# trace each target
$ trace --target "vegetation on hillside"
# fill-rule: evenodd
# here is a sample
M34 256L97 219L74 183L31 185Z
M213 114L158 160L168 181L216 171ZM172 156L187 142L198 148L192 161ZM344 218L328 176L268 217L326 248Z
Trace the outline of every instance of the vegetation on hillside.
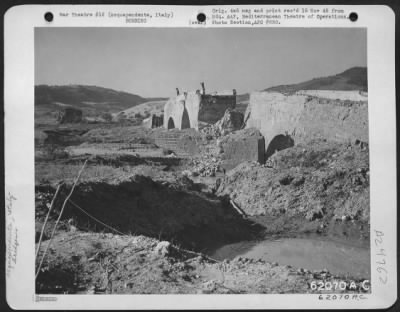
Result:
M84 110L102 112L117 112L149 101L150 100L158 100L163 98L152 98L148 99L138 95L106 88L96 86L78 85L64 85L60 86L38 85L35 88L35 107L42 106L47 106L54 109L59 109L63 106L74 106Z

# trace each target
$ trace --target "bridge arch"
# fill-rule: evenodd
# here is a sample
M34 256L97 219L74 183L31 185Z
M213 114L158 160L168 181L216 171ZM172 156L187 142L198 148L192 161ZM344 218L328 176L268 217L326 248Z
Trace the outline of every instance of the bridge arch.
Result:
M277 151L283 150L294 146L294 140L290 135L286 134L279 134L275 136L274 136L272 140L269 143L266 150L266 157L267 159L271 156Z
M190 124L190 120L188 112L185 106L184 109L182 116L181 129L186 129L191 127Z
M168 120L168 129L173 129L175 128L175 124L173 119L171 116Z

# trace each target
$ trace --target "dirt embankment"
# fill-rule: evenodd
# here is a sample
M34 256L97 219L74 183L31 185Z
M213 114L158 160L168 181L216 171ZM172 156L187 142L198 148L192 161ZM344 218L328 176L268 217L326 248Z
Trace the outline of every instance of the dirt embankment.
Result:
M88 213L112 227L123 233L132 234L141 234L171 241L190 249L201 250L236 241L255 238L262 228L245 219L230 205L229 201L198 191L202 187L195 184L188 178L182 177L174 182L158 182L144 176L136 175L128 180L114 184L102 182L83 182L77 186L71 198L73 204L68 203L62 218L82 230L96 231L109 230L78 209L75 205L82 208ZM50 197L54 190L50 185L37 186L37 199L43 198L43 200L37 200L36 212L39 219L43 219L47 210L46 203L46 196ZM59 201L55 203L55 216L59 209L71 186L67 186L60 192Z
M262 261L237 258L231 261L216 262L189 250L206 253L227 244L264 237L316 232L332 236L339 235L358 239L367 237L369 224L369 173L368 150L361 143L350 145L318 141L280 151L271 157L265 165L246 162L225 174L218 170L223 153L216 140L201 139L199 155L191 163L178 158L165 156L149 157L141 155L111 155L91 156L66 209L36 284L38 293L266 293L310 293L310 282L321 279L328 280L336 279L327 272L309 271ZM55 183L63 179L66 183L60 194L46 231L40 255L48 242L49 234L73 180L87 155L36 159L36 222L38 235L55 190ZM92 130L78 137L93 144L126 144L125 140L135 144L151 144L154 132L132 128L116 128ZM206 184L195 183L195 171L210 178ZM97 221L93 217L118 231L120 235ZM242 217L240 209L251 217ZM186 177L186 173L192 173L193 180ZM239 207L234 208L230 199Z
M268 233L312 232L327 233L333 235L368 237L369 221L369 151L358 144L352 145L320 141L314 141L306 145L300 144L292 148L280 151L270 158L265 166L254 163L244 163L227 173L226 177L222 180L217 191L217 195L227 195L242 209L249 215L262 217L257 219L266 225Z

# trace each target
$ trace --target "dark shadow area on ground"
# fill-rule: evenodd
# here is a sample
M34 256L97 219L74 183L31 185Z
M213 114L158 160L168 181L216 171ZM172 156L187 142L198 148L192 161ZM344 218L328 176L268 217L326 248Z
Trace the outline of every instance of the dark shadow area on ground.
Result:
M86 212L111 227L125 234L144 235L162 240L168 240L187 249L199 251L212 248L216 248L225 244L256 238L264 229L261 225L256 226L237 212L225 198L218 198L210 194L205 194L197 191L190 186L181 185L181 180L175 183L157 182L145 176L137 175L130 181L113 184L101 182L91 182L78 184L70 200ZM102 225L70 203L68 203L64 212L62 219L73 224L79 229L86 231L103 232L113 232L108 228ZM60 194L55 206L55 214L56 216L71 187L66 187ZM35 190L46 192L55 190L48 186L37 186Z
M63 160L59 160L58 163L69 164L82 165L88 157L88 164L99 165L104 165L113 167L134 166L143 164L154 165L179 166L183 160L178 157L158 157L154 156L150 157L143 157L132 155L111 155L109 156L105 155L101 155L91 156L83 155Z

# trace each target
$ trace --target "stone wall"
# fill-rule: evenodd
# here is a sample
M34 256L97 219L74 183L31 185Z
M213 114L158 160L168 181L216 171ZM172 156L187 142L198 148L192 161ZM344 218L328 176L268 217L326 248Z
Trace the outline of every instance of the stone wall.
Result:
M142 121L142 125L147 128L157 128L163 126L164 118L164 116L163 115L159 116L152 114L151 116L147 118Z
M221 144L223 151L223 160L221 165L225 170L229 170L235 167L239 164L245 161L256 161L262 164L266 163L265 162L265 143L264 138L261 134L257 129L243 129L230 134L226 136L221 138L220 144Z
M351 91L331 90L301 90L296 92L296 94L301 95L306 95L335 100L336 99L337 99L345 101L345 100L354 101L367 101L368 94L366 92L358 91Z
M366 101L333 100L298 94L292 95L285 95L275 92L255 92L250 95L250 102L245 115L246 128L258 128L265 138L266 147L267 151L271 141L277 142L277 138L282 138L282 144L290 144L290 138L296 143L319 138L336 141L349 142L357 140L364 142L368 142L368 106Z
M230 95L202 95L199 109L198 118L199 121L208 123L213 124L215 123L223 117L227 109L234 109L236 104L236 96Z
M154 132L154 141L156 145L165 149L173 152L179 157L187 157L196 155L200 152L199 143L201 140L201 135L192 129L182 130L175 129L170 131L161 130Z
M180 129L191 128L198 129L198 114L200 106L201 98L201 94L193 92L190 92L186 94L181 94L175 97L170 98L165 105L164 110L164 128L169 129L175 128ZM171 121L173 122L173 126L171 126Z

